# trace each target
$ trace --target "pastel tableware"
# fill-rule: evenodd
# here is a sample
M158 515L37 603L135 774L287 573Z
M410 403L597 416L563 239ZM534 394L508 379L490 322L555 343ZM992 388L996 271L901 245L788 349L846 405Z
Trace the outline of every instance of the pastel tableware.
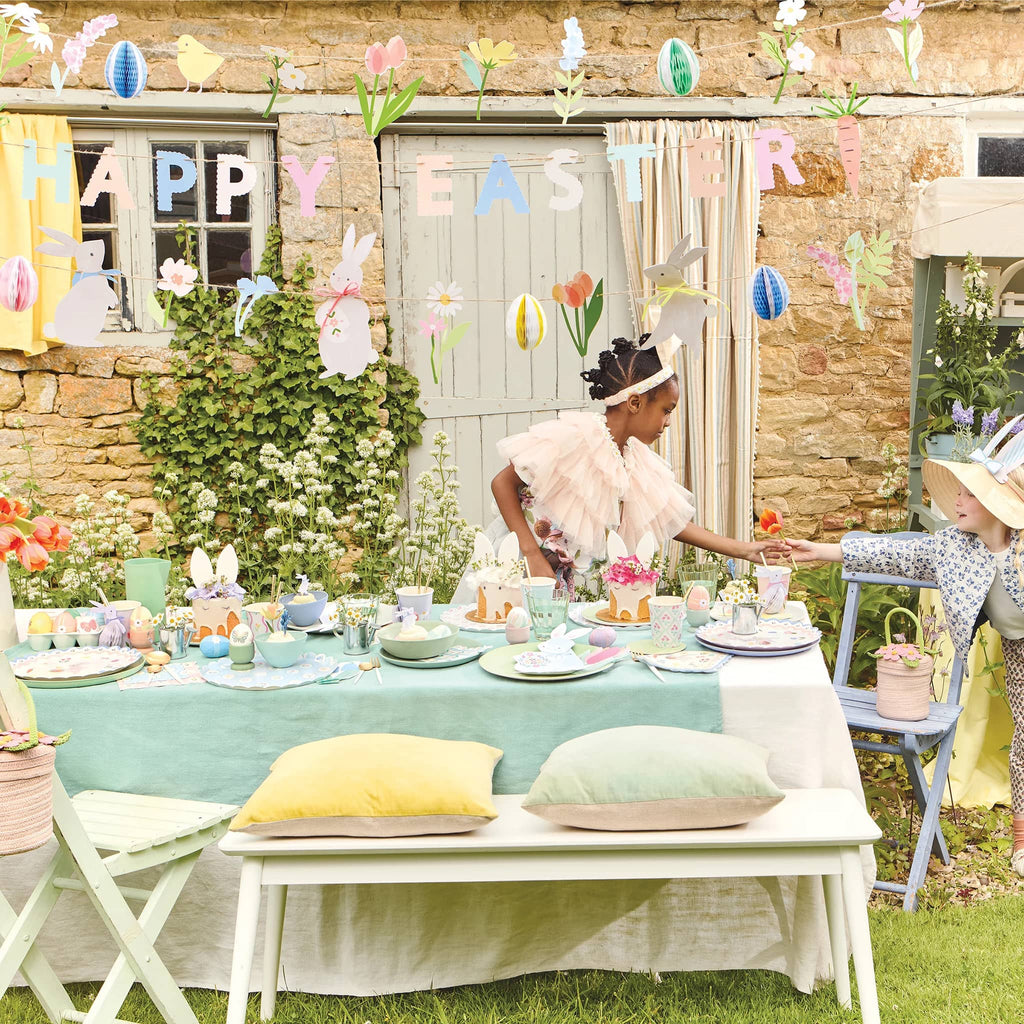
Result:
M521 582L521 589L525 601L525 595L530 592L535 593L543 597L549 597L553 594L556 582L554 578L541 576L542 577L530 577L524 578Z
M111 602L109 606L116 611L117 617L124 627L126 631L129 627L129 621L131 613L134 609L141 607L141 602L137 600L120 600Z
M258 650L267 663L276 668L288 668L294 665L300 658L308 634L298 631L291 630L283 633L279 632L255 636L255 643Z
M311 591L306 595L295 593L284 595L280 599L288 615L289 621L296 626L309 627L319 621L327 604L328 594L323 591ZM302 599L307 597L313 599L308 601Z
M160 642L169 655L171 660L179 660L186 657L195 632L194 627L183 624L178 626L166 627L161 627L159 631Z
M404 622L395 622L380 628L377 632L377 637L382 648L394 657L413 660L435 657L444 653L455 643L458 633L440 620L419 620L416 625L422 628L426 635L415 639L403 639L400 635L405 627Z
M27 640L33 651L41 652L46 651L50 648L54 637L54 633L45 633L37 632L28 634Z
M133 558L124 560L124 568L126 585L125 589L127 598L148 609L153 616L161 614L166 610L165 591L171 567L171 561L158 558Z
M201 654L205 657L213 659L220 658L227 656L229 652L229 642L227 638L218 634L212 634L203 638L200 642L199 646Z
M505 625L505 635L507 643L511 644L528 643L530 638L530 620L526 611L521 607L512 607L507 614Z
M755 565L754 570L757 583L758 595L762 602L766 613L773 614L780 612L785 608L788 598L792 569L787 566L774 565L770 566L760 565Z
M250 628L243 623L239 623L233 630L229 638L229 657L234 671L248 671L253 669L255 649L253 634Z
M648 604L653 642L658 649L667 649L676 647L682 642L687 618L687 609L681 597L664 595L650 598Z
M550 639L554 630L559 626L565 626L569 608L569 592L564 589L548 594L543 591L530 588L524 591L524 597L532 624L536 641L546 641Z
M345 654L367 654L377 634L377 614L379 606L379 596L363 592L344 596L340 600L340 611L338 624L334 628L335 635L341 629L343 636L343 649Z
M733 608L732 621L732 632L738 635L753 635L757 633L758 622L764 608L756 601L737 603Z
M407 586L396 588L397 605L398 609L411 609L416 615L417 619L426 619L430 614L432 608L433 594L433 588L427 587Z
M708 588L701 583L692 583L685 596L686 620L687 624L694 628L704 624L709 620L711 600Z

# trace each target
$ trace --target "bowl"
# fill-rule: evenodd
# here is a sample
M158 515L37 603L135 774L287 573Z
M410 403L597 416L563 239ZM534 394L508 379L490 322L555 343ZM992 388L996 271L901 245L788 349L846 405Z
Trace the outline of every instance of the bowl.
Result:
M55 634L51 633L32 633L27 636L28 642L33 651L41 652L48 650L51 646Z
M322 591L311 591L309 596L313 597L314 601L295 603L296 594L283 595L280 599L286 610L290 621L296 626L308 627L313 625L319 621L324 611L328 597L327 593Z
M403 623L392 623L377 630L376 636L384 650L395 657L411 660L419 660L436 656L442 654L452 646L458 635L458 630L448 627L450 635L418 640L401 640L396 637L403 627ZM415 623L428 631L442 624L440 620L427 619Z
M290 630L285 633L287 640L271 640L270 637L280 634L266 633L255 637L255 644L265 661L273 667L286 668L294 665L302 653L307 637L306 633Z

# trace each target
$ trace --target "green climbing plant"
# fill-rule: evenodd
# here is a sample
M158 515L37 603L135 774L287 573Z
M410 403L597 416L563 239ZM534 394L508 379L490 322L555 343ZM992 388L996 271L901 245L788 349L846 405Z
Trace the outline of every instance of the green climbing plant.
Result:
M342 512L355 497L357 441L377 434L384 420L395 439L397 467L405 464L409 447L420 442L419 382L411 372L386 358L351 382L336 376L321 380L311 283L315 272L307 258L300 259L289 276L283 269L280 228L271 226L258 274L269 276L280 290L256 302L239 338L234 335L237 292L198 286L185 297L171 297L169 315L176 325L171 347L175 354L168 379L151 374L141 380L150 397L135 428L143 452L155 460L153 471L156 492L175 494L169 508L179 539L192 534L201 510L196 498L205 489L223 497L241 490L249 495L247 523L231 523L231 511L217 513L219 538L232 540L243 526L249 536L260 535L269 519L265 505L265 491L256 485L265 472L260 463L260 449L270 443L287 459L303 448L318 410L327 414L332 429L325 453L337 458L326 462L322 479L334 489L334 507ZM177 237L187 263L194 263L195 231L182 224ZM278 560L257 546L251 557L251 573L258 577L257 560L273 564ZM388 355L391 344L391 326L385 319Z

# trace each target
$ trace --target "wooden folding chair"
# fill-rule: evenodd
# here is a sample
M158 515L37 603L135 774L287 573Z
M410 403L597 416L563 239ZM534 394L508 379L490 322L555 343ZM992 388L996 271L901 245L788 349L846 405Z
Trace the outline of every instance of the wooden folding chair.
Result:
M113 1024L134 981L140 982L168 1024L197 1024L196 1017L153 946L203 849L225 835L236 806L102 791L87 791L70 798L55 772L53 783L53 821L58 848L18 916L0 892L0 1000L19 969L52 1021L70 1020L98 1024ZM44 923L64 890L85 892L121 951L88 1012L75 1010L68 993L34 943ZM7 657L0 653L0 719L10 727L22 727L28 716ZM161 875L151 890L118 885L117 878L152 867L162 867ZM127 899L145 903L138 917L130 909Z
M934 852L947 865L950 859L939 821L942 798L952 757L957 723L963 708L958 704L965 667L955 655L948 689L943 701L930 702L928 718L915 722L900 722L878 716L875 692L846 686L853 653L861 588L863 584L885 584L922 589L933 585L903 577L844 571L842 575L848 586L833 682L850 731L874 733L892 737L896 742L881 742L852 737L853 746L857 749L899 754L905 763L916 801L922 813L922 821L912 854L908 883L876 881L875 889L903 894L905 911L916 911L919 891L926 878L930 854ZM937 746L931 787L924 776L921 754Z

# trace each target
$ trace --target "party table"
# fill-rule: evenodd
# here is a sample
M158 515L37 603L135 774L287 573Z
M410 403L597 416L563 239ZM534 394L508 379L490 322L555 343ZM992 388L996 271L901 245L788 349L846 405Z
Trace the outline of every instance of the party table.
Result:
M819 650L773 658L734 657L717 676L665 673L662 683L641 664L627 661L597 676L560 683L515 682L490 676L475 662L447 669L415 670L383 664L381 686L369 672L354 686L351 680L268 692L226 690L203 683L150 689L120 689L117 682L85 688L33 691L41 723L51 730L72 728L72 740L59 751L58 769L68 791L102 788L241 803L263 779L276 755L289 747L325 736L358 732L402 732L491 743L506 752L495 773L496 793L526 792L549 751L568 738L619 725L658 724L725 732L759 742L770 751L769 773L781 788L844 787L864 799L848 732ZM304 991L361 995L452 986L557 969L655 970L762 968L785 972L803 992L831 974L822 893L816 883L789 878L714 881L573 882L305 888L289 901L281 987ZM226 988L229 976L239 866L214 848L205 852L161 937L161 954L176 980L186 986ZM101 979L109 966L109 947L84 901L71 894L64 898L41 945L64 981ZM0 861L4 892L16 902L26 894L48 855L43 850ZM308 646L343 658L337 638L310 639ZM865 885L874 881L874 862L870 848L864 848ZM478 634L484 642L504 643L502 634Z

